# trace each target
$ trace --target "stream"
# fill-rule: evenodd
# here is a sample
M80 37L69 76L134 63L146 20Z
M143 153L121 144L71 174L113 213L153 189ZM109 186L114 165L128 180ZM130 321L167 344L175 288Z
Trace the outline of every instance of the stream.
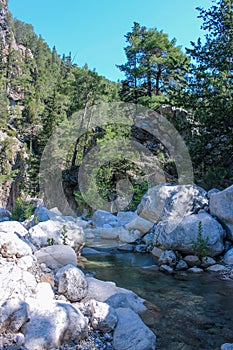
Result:
M233 281L221 280L215 275L209 273L205 273L197 275L183 272L175 275L167 275L158 271L156 260L152 254L146 254L123 252L118 251L116 247L110 247L103 244L99 244L94 247L104 254L97 255L89 255L87 258L86 269L94 274L96 278L108 281L114 281L118 286L132 290L147 301L146 304L148 311L141 315L143 320L157 336L157 350L220 350L221 344L226 343L233 343Z

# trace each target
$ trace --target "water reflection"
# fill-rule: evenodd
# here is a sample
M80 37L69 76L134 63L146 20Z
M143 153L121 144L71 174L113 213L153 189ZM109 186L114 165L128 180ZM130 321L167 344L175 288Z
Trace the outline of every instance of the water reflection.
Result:
M157 345L159 350L203 350L219 350L222 343L233 342L233 303L232 299L233 291L233 282L220 280L215 276L205 273L201 275L182 274L173 276L160 273L154 265L155 261L152 255L148 254L138 254L117 252L115 249L110 256L88 257L87 270L95 272L97 278L116 282L118 286L130 289L147 300L148 311L142 317L149 327L154 331L157 336Z

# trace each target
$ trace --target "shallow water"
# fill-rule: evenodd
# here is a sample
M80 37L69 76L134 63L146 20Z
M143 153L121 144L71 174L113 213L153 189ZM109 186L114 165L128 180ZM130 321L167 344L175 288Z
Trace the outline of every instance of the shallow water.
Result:
M157 349L162 350L215 350L220 349L221 344L228 342L233 342L233 281L220 280L215 276L211 274L205 273L201 275L185 274L171 276L157 271L156 266L152 266L155 262L155 258L150 254L143 254L125 253L119 252L114 249L110 255L104 256L96 256L88 257L88 262L85 267L90 271L95 272L95 277L104 280L110 280L116 282L118 286L132 290L148 301L147 305L148 311L142 316L144 321L154 332L157 336Z

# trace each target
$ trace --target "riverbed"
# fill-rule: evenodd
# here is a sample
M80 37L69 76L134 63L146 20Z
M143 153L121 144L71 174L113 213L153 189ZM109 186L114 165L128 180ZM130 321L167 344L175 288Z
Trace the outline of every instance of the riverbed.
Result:
M130 289L145 299L148 310L142 317L145 322L157 336L157 350L219 350L222 343L233 342L233 280L223 280L215 275L206 272L198 275L183 272L175 275L167 275L159 271L156 263L156 259L150 254L145 254L122 252L112 247L101 248L98 245L97 249L103 253L108 253L95 256L88 256L88 261L86 264L87 271L94 272L96 278L109 281L114 281L118 286Z

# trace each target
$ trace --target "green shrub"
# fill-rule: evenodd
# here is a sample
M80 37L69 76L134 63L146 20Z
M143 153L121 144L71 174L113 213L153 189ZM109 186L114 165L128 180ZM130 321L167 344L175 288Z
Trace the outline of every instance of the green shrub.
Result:
M33 214L33 204L32 202L28 202L22 199L23 198L18 198L12 210L11 215L11 220L15 221L19 221L21 222L25 220L30 218Z

